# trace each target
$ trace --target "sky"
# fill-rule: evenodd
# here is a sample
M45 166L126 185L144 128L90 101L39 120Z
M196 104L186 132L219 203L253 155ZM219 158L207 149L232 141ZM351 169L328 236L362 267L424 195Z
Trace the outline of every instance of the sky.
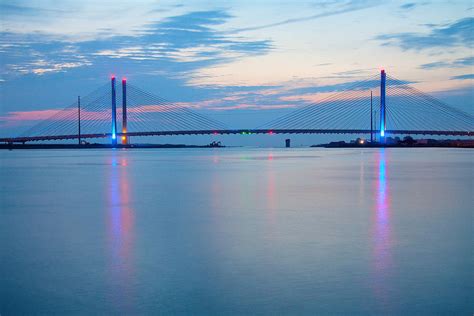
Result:
M42 119L47 114L71 104L78 95L84 95L107 82L112 74L166 99L192 106L234 128L253 128L294 109L319 100L343 87L375 75L383 68L391 76L411 82L413 86L465 111L473 111L474 54L473 50L474 8L472 1L385 1L359 0L285 1L220 1L121 1L68 0L14 1L0 0L1 33L0 42L0 118L1 134L10 136ZM301 143L313 141L301 137Z

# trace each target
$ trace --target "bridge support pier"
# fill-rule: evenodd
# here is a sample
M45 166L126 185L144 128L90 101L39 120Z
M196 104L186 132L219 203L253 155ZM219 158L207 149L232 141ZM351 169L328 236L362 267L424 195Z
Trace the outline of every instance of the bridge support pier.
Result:
M380 94L380 122L379 126L380 130L380 142L383 143L385 142L386 119L386 113L385 109L386 103L386 75L385 70L381 70Z
M124 145L128 144L128 136L126 136L127 130L127 103L126 84L126 80L124 77L122 80L122 144Z
M112 144L113 146L117 145L117 137L116 132L117 134L116 117L116 97L115 76L112 76L111 79L112 99L112 128L111 132Z

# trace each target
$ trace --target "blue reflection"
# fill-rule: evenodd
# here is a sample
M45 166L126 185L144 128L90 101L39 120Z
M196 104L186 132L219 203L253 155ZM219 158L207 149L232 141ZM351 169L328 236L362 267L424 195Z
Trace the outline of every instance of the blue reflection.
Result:
M386 153L384 149L380 149L376 154L376 179L375 190L376 194L375 201L375 215L373 221L373 231L374 253L373 257L374 287L375 295L377 300L384 312L388 312L392 309L389 295L391 282L390 279L392 271L391 244L392 246L391 234L390 211L390 194L388 180Z

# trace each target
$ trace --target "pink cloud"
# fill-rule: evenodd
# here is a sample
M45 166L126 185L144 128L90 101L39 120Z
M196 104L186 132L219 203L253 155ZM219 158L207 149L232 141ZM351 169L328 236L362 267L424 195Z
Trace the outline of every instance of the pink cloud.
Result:
M349 92L351 91L347 91L348 93L335 94L334 92L323 92L311 94L307 94L287 96L283 96L279 98L282 101L286 101L301 102L301 101L309 103L322 103L326 102L326 99L330 97L330 101L354 100L359 100L366 97L370 94L364 95L360 94L360 96ZM378 92L374 92L373 97L378 96Z
M0 117L0 120L7 121L40 121L44 120L57 121L73 121L77 120L77 109L60 110L46 109L48 110L30 111L19 111L9 112L6 116ZM81 110L81 120L106 120L110 119L110 111L90 112L92 111Z
M297 106L299 105L293 104L285 104L267 105L263 105L249 104L244 103L240 104L227 106L220 106L209 108L212 110L228 110L245 109L266 110L278 109L287 108L292 108Z

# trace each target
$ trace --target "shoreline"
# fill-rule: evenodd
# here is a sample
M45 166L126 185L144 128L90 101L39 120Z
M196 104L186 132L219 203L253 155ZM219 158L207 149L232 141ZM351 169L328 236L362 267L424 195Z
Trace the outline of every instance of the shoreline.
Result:
M107 149L138 148L136 149L151 148L223 148L226 146L198 145L172 144L131 144L125 145L119 144L115 145L107 144L46 144L0 144L0 149L12 150L13 149L99 149L103 148Z
M371 144L367 145L351 144L339 145L323 144L318 145L311 145L310 148L408 148L464 148L474 148L474 145L470 145L448 144L438 144L416 145L410 145L388 144L383 145L381 144Z
M70 144L0 144L0 150L27 149L79 149L77 150L86 149L153 149L160 148L164 149L185 148L225 148L229 146L193 145L177 144L142 144L118 145L114 146L109 144L90 144L86 145ZM415 148L465 148L474 149L474 145L444 144L424 144L412 145L390 144L363 144L365 145L347 143L345 144L322 144L299 147L291 147L286 149L297 148L326 148L330 149L335 148L358 148L362 149L371 148L404 148L408 149ZM286 148L284 147L267 147L270 148ZM241 147L239 146L230 146L231 147Z

